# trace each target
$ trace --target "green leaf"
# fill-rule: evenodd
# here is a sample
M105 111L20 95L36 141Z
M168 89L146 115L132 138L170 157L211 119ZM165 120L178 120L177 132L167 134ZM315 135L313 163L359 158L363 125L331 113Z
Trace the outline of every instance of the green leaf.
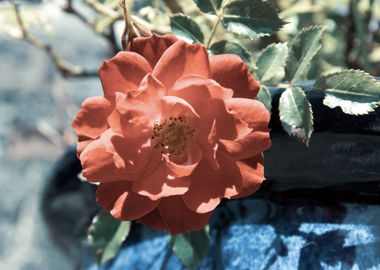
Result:
M321 37L326 27L320 26L313 26L311 27L303 28L294 38L290 46L290 50L285 69L286 77L287 80L292 83L304 81L307 79L307 73L311 65L312 60L321 48Z
M118 252L120 247L128 235L130 230L130 222L122 222L113 218L108 212L102 211L92 219L92 223L89 229L88 234L88 240L98 263L103 264L107 261L115 257Z
M170 23L173 34L185 40L190 43L198 42L203 43L204 41L204 36L198 24L190 17L186 15L182 14L176 14L170 19Z
M236 0L226 5L223 9L222 23L226 30L250 39L256 39L263 36L268 36L274 34L286 23L278 17L278 13L274 7L269 2L261 0Z
M271 113L272 105L272 98L270 93L268 89L265 85L261 85L260 91L259 92L256 98L258 100L263 103L270 113Z
M323 103L330 108L341 107L342 111L345 113L353 115L363 115L374 111L374 109L380 105L380 82L377 81L369 74L359 70L346 70L324 76L317 80L314 86L315 89L326 93Z
M293 136L305 143L308 147L313 130L313 114L311 106L304 92L301 88L297 87L292 87L285 90L282 94L280 98L279 105L279 109L280 119L283 127L286 132L291 136Z
M200 10L206 13L217 14L221 8L223 0L194 0L195 4L199 7Z
M262 83L269 83L274 84L278 83L282 81L285 75L285 71L284 69L288 53L288 48L286 43L279 43L277 44L272 44L265 48L259 55L256 64L257 69L255 73L258 80Z
M173 251L186 267L190 269L195 269L207 254L210 246L210 243L208 227L206 227L199 231L192 231L182 234L172 235L171 239Z
M246 47L245 47L241 44L224 40L211 44L213 45L209 49L215 54L235 54L239 56L246 64L251 64L252 58L251 54Z

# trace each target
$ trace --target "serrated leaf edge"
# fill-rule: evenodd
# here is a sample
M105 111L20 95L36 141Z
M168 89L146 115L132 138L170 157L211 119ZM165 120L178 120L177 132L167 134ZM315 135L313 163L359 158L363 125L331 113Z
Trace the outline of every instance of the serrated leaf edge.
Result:
M310 115L310 119L312 123L310 130L310 135L308 136L305 129L305 139L303 139L294 135L295 134L289 134L284 125L284 118L280 111L279 110L280 121L283 128L286 133L291 136L294 137L302 142L306 144L307 148L309 145L309 143L312 135L314 131L314 117L312 107L306 95L302 89L303 88L299 88L302 90L304 96L307 101L308 108L311 116ZM280 98L280 102L283 95L287 90L294 91L290 89L292 88L288 88L281 94ZM302 116L299 114L298 110L297 112L301 118L302 120Z
M314 30L319 28L320 30L321 28L322 32L320 36L316 41L321 42L323 34L327 27L323 25L313 25L311 26L303 27L300 32L298 32L291 42L289 44L288 56L287 58L285 67L289 65L289 61L291 54L291 47L292 49L293 42L297 37L308 31ZM310 61L316 56L320 49L322 45L320 43L320 46L318 50L311 56ZM300 74L302 75L310 69L301 69L302 72L304 72ZM294 83L293 79L295 78L297 73L295 73L290 81L290 82ZM296 70L300 70L300 69L298 69ZM286 71L285 74L286 76Z
M316 90L321 91L327 94L325 90L317 87L319 80L330 78L330 77L338 75L342 75L351 73L351 74L355 73L359 73L368 77L369 80L376 84L380 87L380 83L375 77L368 73L362 70L356 69L346 69L348 70L344 70L332 73L322 76L316 80L315 85L314 83L313 89ZM372 109L373 110L369 110L365 113L350 113L341 106L337 104L335 105L330 104L327 100L326 96L323 101L323 104L333 109L337 107L340 107L344 113L357 116L362 115L366 115L374 111L374 109L380 106L380 102L371 102L365 103L363 104L368 104ZM356 94L353 91L352 94ZM340 98L335 97L338 99ZM364 95L366 94L361 94ZM367 95L370 96L372 95ZM344 99L339 99L342 100Z
M285 63L284 68L285 68L286 63L289 53L289 49L287 42L282 42L278 43L275 43L271 44L266 47L261 51L259 53L257 57L256 63L257 63L261 56L268 50L273 47L283 46L287 48L286 55Z

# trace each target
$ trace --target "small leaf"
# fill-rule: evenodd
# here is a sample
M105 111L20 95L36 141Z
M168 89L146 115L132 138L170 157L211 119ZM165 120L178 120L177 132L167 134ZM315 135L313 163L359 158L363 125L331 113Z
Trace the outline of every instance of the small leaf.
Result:
M241 44L224 40L211 44L213 45L209 49L215 54L235 54L239 56L246 64L250 64L252 60L252 58L251 54L246 47L245 47Z
M280 119L283 127L286 132L291 136L293 136L309 145L309 141L311 137L313 130L313 114L311 106L304 92L301 88L297 87L292 87L285 90L282 94L280 98L279 105L279 109Z
M204 41L204 36L200 28L196 22L190 17L186 15L182 14L176 14L170 19L170 23L173 34L179 37L190 43L198 42L203 43Z
M285 71L284 69L288 53L288 48L286 43L279 43L277 44L272 44L265 48L259 55L256 64L257 69L255 73L258 80L262 83L269 83L274 84L278 83L282 81L285 75Z
M182 234L172 235L171 239L173 251L186 267L190 269L195 269L207 254L210 246L210 241L209 236L208 227L207 227L199 231L192 231Z
M206 13L217 14L221 8L223 0L194 0L194 1L201 11L205 12Z
M302 29L294 38L290 46L290 50L285 69L286 77L287 80L292 83L304 81L307 79L307 73L311 65L312 60L321 48L321 37L326 27L320 26L314 26Z
M286 23L278 17L278 13L274 7L268 2L261 0L236 0L226 5L223 9L223 13L222 22L224 27L231 32L250 39L256 39L263 36L268 36L274 34Z
M96 259L97 259L98 263L103 264L116 256L122 244L128 235L130 230L130 222L122 222L114 218L108 213L102 210L99 214L94 217L88 233L88 239Z
M263 103L270 113L271 113L272 105L272 98L270 93L268 89L265 85L261 85L260 91L259 92L256 98L258 100Z
M317 80L314 86L314 89L322 91L326 93L323 103L330 108L340 107L344 113L354 115L363 115L374 111L374 109L380 105L380 82L377 81L369 74L359 70L346 70L324 76Z

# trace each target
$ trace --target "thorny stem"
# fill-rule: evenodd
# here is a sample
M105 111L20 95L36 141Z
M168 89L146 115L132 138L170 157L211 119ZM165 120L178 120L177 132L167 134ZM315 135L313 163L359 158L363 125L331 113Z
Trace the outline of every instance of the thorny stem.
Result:
M218 27L220 22L221 22L222 16L221 14L217 14L217 20L213 26L213 27L210 34L209 38L206 44L206 48L209 49L210 46L213 38L216 32L217 28Z
M38 48L43 50L47 53L62 75L66 77L82 77L97 76L97 71L86 71L83 67L76 65L70 63L60 57L53 49L50 44L48 44L30 35L29 34L22 18L19 6L16 2L10 1L10 2L14 9L18 25L19 25L21 33L21 38L23 39L32 45Z

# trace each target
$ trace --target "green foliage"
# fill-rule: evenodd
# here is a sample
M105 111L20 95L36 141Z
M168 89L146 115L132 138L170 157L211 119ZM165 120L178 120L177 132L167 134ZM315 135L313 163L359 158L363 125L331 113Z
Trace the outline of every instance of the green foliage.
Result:
M204 36L200 28L196 22L190 17L186 15L182 14L176 14L170 18L170 24L173 34L189 42L190 43L198 42L203 43L204 41Z
M260 0L238 0L230 2L225 6L223 8L223 12L222 23L227 30L234 33L250 39L256 39L263 36L272 35L286 23L279 18L278 13L274 7L268 2Z
M272 105L272 98L270 93L268 89L265 85L261 85L260 91L259 92L256 98L258 100L263 103L270 113L271 113Z
M322 91L326 93L323 103L331 108L340 107L346 114L359 115L367 114L374 111L374 109L380 105L380 82L377 81L369 74L359 70L347 70L323 76L317 80L314 86L315 89Z
M182 234L172 235L171 240L173 251L186 267L190 269L195 269L207 254L210 246L210 241L208 227L207 227L199 231L192 231Z
M223 0L194 0L194 1L201 11L205 12L206 13L217 14L219 11L221 9Z
M256 77L261 83L268 84L275 84L280 82L283 80L285 73L284 69L288 53L288 48L286 43L281 43L277 44L272 44L267 47L260 53L256 62L256 68L255 73Z
M280 98L279 105L279 109L280 119L283 127L286 132L291 136L293 136L305 143L308 147L313 130L313 114L311 106L304 92L301 88L297 87L292 87L285 90L282 94Z
M252 61L252 56L248 49L241 44L235 42L231 42L224 40L220 41L212 44L211 48L209 49L215 54L235 54L239 56L245 63L249 65Z
M321 37L323 32L325 28L322 26L311 26L303 29L297 34L293 40L290 45L290 50L285 69L286 75L287 80L292 83L304 81L307 79L307 73L311 65L311 63L315 55L317 54L321 47Z
M130 222L123 222L119 221L114 218L108 213L104 211L102 211L92 219L92 223L89 229L88 234L88 239L89 243L98 262L98 263L103 264L107 261L115 257L118 252L120 247L128 235L130 230Z

